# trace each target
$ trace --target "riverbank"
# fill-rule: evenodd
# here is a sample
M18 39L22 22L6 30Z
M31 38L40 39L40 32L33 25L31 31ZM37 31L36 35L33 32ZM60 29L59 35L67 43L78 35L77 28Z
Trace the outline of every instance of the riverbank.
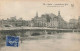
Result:
M34 39L27 40L26 38L23 42L24 42L19 44L19 47L7 47L7 46L2 47L0 51L80 51L80 46L79 46L80 45L80 33L62 33L62 34L57 34L57 35L50 35L50 37L52 37L52 38L48 38L46 39L46 38L36 39L37 37L35 38L35 37L30 37ZM49 37L49 36L48 37ZM53 36L53 37L52 36Z
M79 48L80 50L80 45L79 47L80 43L80 33L75 33L69 32L71 33L62 33L51 35L43 36L45 35L36 36L32 36L24 38L22 44L20 41L19 43L19 47L13 47L3 46L0 51L14 51L14 49L17 51L80 51Z
M0 39L0 49L5 46L5 40Z
M55 38L56 33L55 35L45 35L47 36L43 35L36 36L24 37L23 36L22 41L26 41L25 40L27 41L36 40L44 40L52 38ZM6 40L0 39L0 49L5 46L6 42ZM21 39L21 38L20 37L20 39ZM21 40L20 41L21 43Z

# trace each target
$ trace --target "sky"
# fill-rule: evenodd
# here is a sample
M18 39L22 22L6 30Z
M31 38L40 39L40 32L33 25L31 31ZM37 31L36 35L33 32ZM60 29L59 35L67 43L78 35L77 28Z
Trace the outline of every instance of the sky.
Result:
M80 10L79 12L80 6L79 5L80 1L78 0L48 0L50 1L46 0L0 0L0 19L5 19L15 16L18 18L16 19L21 18L22 18L26 20L31 20L31 18L34 18L36 14L37 11L39 16L39 17L43 14L48 14L52 13L56 15L58 15L58 11L62 12L61 13L62 18L66 21L69 21L72 17L74 19L78 19L78 18L80 15ZM43 5L44 3L46 4L50 4L48 3L53 4L69 4L63 7L46 7L50 5Z

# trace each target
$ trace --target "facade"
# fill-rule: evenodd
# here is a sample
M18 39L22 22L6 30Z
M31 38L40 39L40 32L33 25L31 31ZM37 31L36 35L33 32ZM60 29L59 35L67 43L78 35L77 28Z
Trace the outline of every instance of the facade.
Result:
M9 18L6 20L1 20L0 23L2 27L16 27L25 26L29 26L28 21L22 20L22 18L18 19L15 18L17 17L11 17L9 20Z
M58 11L58 17L57 15L58 19L57 17L58 23L58 28L63 29L67 28L67 23L62 17L60 13L60 11Z
M67 28L67 22L63 20L63 19L60 14L60 11L58 11L58 16L57 16L54 14L53 13L49 14L44 14L40 16L42 17L38 17L38 13L37 12L35 18L32 19L33 25L33 27L43 27L56 28Z
M80 17L79 15L78 21L77 28L80 29Z
M68 28L73 28L74 26L75 25L76 27L76 20L72 20L74 19L70 20L70 22L68 23L65 21L64 20L61 16L60 11L58 11L58 15L57 16L54 14L53 13L49 14L42 14L40 18L38 15L38 12L37 12L35 17L33 18L31 19L33 20L28 20L28 21L21 19L23 18L16 19L16 16L12 17L9 19L9 18L6 20L2 20L1 19L0 24L5 27L10 27L8 26L12 27L10 26L15 27L27 26L30 27L42 27L55 28L61 29ZM78 21L79 24L80 20L80 18ZM75 23L75 24L74 24L74 23Z
M70 19L69 24L69 28L74 29L78 28L77 27L78 21L75 19Z
M58 26L58 22L57 17L56 15L51 13L50 15L49 13L50 18L50 22L48 22L48 27L55 28L59 27Z
M46 22L45 15L43 15L40 17L38 17L38 12L35 17L31 20L32 22L33 27L45 27L46 26Z

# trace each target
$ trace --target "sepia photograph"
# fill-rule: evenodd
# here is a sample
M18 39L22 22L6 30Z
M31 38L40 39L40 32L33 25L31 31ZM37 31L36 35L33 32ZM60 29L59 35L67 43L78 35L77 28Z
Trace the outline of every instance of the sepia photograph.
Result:
M0 0L0 51L80 51L80 1L78 0Z

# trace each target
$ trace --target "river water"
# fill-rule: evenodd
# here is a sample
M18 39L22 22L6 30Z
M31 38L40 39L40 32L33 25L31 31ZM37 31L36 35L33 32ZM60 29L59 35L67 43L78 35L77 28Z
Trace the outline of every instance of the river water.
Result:
M20 43L19 47L8 47L6 46L2 47L0 51L80 51L80 33L78 32L73 32L75 33L71 32L67 32L69 33L61 33L53 35L49 35L53 38L46 39L34 40L24 40L23 43Z

